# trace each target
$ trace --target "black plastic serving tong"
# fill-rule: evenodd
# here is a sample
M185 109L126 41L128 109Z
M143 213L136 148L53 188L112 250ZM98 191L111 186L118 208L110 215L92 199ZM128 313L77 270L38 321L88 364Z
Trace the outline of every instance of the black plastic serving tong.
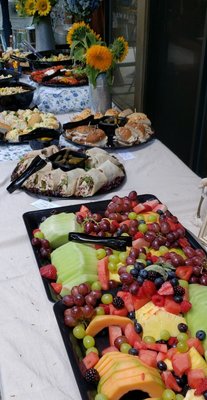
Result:
M73 241L84 244L96 244L105 246L115 250L124 251L125 251L127 246L132 246L132 237L128 236L108 237L99 237L90 235L85 233L71 232L68 234L69 241Z
M16 190L20 188L25 181L26 180L33 174L44 167L47 163L48 162L39 156L36 156L33 160L29 166L20 176L13 180L7 188L6 188L9 193L12 193Z

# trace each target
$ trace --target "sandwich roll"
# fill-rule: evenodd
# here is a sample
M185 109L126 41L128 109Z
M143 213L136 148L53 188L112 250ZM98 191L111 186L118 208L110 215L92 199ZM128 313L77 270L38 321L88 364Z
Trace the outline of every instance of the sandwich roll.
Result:
M112 109L108 109L105 113L105 116L113 116L117 117L119 113L119 111L113 108L110 108Z
M132 122L131 121L139 123L143 123L148 125L151 126L151 122L148 118L146 114L140 112L136 112L131 114L127 117L128 121Z
M114 181L115 181L115 179L120 177L120 178L124 176L125 175L122 169L116 165L114 164L109 160L108 160L103 163L104 164L99 165L98 170L102 171L106 177L107 178L107 182L110 183Z
M90 145L103 147L106 146L108 138L103 130L94 128L87 136L85 142L85 144Z
M130 146L134 144L136 142L137 138L136 134L128 127L127 128L126 125L124 127L120 127L115 130L115 135L118 142L119 143L123 145Z
M95 147L86 151L86 155L89 157L87 161L86 162L87 168L96 168L107 160L109 160L114 164L118 166L120 166L120 163L118 159L103 149Z
M69 197L74 195L75 193L75 191L78 180L83 173L84 172L83 169L79 168L77 168L70 171L67 171L63 179L63 176L62 178L59 185L60 194L64 197Z
M105 185L107 184L107 179L104 173L99 170L93 168L87 172L83 173L83 174L78 180L77 185L75 191L75 195L77 196L86 197L91 196L93 195Z

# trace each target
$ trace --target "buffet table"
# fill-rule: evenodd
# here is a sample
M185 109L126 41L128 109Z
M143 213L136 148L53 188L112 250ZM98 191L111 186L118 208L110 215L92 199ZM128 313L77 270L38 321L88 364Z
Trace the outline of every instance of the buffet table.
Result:
M11 173L17 162L17 161L7 161L0 163L0 216L1 224L0 247L1 276L0 281L0 355L0 389L2 400L80 400L80 395L55 318L53 311L53 304L48 301L23 221L22 216L26 211L33 211L37 209L33 204L37 199L21 191L16 191L11 195L5 190L9 183ZM92 201L98 201L102 199L109 199L116 193L122 196L126 195L132 190L136 190L138 194L151 193L158 197L162 202L167 204L169 208L192 233L198 234L198 228L194 223L194 218L200 195L199 183L200 179L157 139L153 139L152 141L134 149L116 151L116 155L126 167L127 179L119 189L104 195L94 197ZM50 203L51 207L87 202L87 198L80 200L56 200Z

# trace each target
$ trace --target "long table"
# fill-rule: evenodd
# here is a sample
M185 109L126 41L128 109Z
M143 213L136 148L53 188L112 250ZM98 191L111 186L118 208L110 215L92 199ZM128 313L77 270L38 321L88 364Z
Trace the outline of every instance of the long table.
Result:
M10 194L5 190L10 180L11 173L15 166L17 161L5 161L0 163L0 264L1 270L0 285L0 389L2 400L77 400L81 398L79 392L53 312L53 304L48 301L23 221L22 216L25 212L37 210L32 204L36 199L20 190ZM153 194L169 207L170 211L177 216L184 226L197 236L199 227L194 224L195 215L200 196L199 184L201 179L195 174L165 146L158 139L154 139L148 143L136 148L128 150L120 150L114 153L122 162L126 168L127 179L120 188L104 195L94 197L93 201L109 199L116 193L122 196L126 195L132 190L136 190L138 194L149 193ZM55 200L55 204L62 206L87 202L87 198L80 200Z

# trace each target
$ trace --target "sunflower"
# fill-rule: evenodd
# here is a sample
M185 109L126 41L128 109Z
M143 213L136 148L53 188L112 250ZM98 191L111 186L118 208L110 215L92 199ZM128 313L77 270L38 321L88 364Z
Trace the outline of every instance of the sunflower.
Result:
M67 36L67 43L70 45L72 45L73 41L80 41L86 38L86 34L90 34L94 36L94 40L100 40L100 35L96 34L90 27L90 26L83 21L75 23L72 26L69 30Z
M25 10L26 14L31 16L35 14L36 10L36 1L34 0L26 0L25 5Z
M113 54L115 59L119 62L122 62L125 58L128 53L128 42L122 37L117 37L119 38L115 39L111 47L111 50Z
M50 0L37 0L36 5L36 9L39 15L42 16L46 16L50 13L51 9L51 5L49 1Z
M100 71L103 72L107 71L112 65L113 57L111 52L106 46L102 46L102 45L97 44L92 46L87 50L86 55L86 64L90 67Z

